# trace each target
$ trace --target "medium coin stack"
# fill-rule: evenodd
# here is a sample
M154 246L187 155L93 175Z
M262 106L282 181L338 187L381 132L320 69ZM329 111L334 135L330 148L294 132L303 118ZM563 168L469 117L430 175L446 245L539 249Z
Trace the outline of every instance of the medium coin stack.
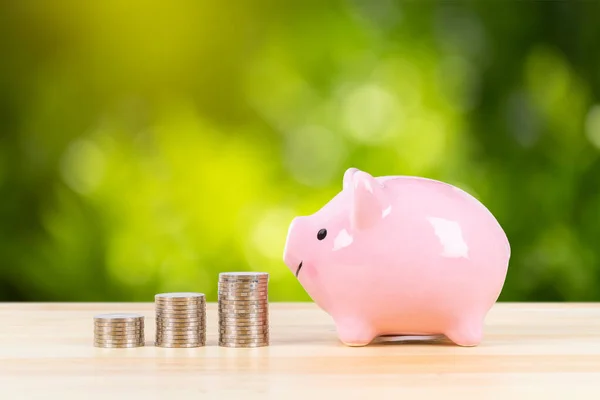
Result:
M269 345L268 284L269 275L265 273L247 272L233 272L229 273L220 273L218 287L219 341L219 346L226 347L261 347Z
M203 347L206 342L206 308L205 295L201 293L164 293L155 295L156 325L156 332L155 345L159 347L182 348Z
M144 316L139 314L132 314L127 313L123 314L103 314L94 316L94 346L104 348L128 348L144 346Z

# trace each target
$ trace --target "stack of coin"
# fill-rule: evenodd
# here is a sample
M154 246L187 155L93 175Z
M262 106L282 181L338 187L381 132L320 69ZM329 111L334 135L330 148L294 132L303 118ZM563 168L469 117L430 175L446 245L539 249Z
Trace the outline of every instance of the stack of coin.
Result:
M156 336L155 345L159 347L184 348L199 347L204 346L206 342L206 308L205 295L201 293L165 293L155 295L156 319Z
M144 319L143 315L125 313L127 314L103 314L94 316L94 346L104 348L128 348L144 346Z
M219 345L223 347L260 347L269 345L268 284L269 275L265 273L247 272L232 272L219 274L218 293L219 335Z

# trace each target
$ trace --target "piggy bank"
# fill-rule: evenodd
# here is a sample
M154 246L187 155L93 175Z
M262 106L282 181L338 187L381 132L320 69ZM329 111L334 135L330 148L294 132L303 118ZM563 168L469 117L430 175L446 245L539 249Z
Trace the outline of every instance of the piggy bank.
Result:
M376 177L352 167L343 175L343 189L315 214L294 218L290 225L284 251L283 260L315 303L333 318L340 341L349 346L363 346L384 335L443 335L459 346L476 346L482 341L484 318L500 295L506 277L510 255L510 246L504 231L490 211L476 199L461 189L439 181L419 177L401 176Z

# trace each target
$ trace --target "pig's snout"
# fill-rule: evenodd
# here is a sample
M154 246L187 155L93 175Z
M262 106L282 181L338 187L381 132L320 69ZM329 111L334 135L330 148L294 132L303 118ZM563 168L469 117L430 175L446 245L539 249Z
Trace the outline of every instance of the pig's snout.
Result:
M295 273L299 265L302 261L300 256L298 247L299 243L298 232L299 218L294 218L291 223L289 228L284 250L283 260L286 265L291 271Z

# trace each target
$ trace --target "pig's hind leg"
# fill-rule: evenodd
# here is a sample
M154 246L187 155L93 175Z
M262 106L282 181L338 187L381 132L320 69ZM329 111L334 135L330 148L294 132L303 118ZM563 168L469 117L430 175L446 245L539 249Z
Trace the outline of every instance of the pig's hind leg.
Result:
M357 318L345 318L335 321L337 332L340 340L347 346L356 347L365 346L369 344L377 335L371 324L364 320Z

